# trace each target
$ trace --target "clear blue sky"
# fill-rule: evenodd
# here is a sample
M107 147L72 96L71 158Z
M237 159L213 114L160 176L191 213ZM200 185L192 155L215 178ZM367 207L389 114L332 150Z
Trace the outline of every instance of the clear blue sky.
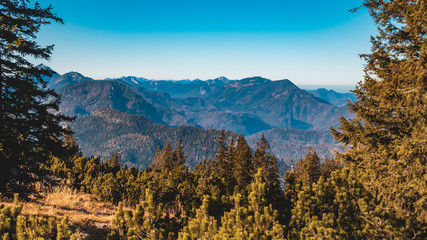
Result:
M362 63L357 54L369 52L370 47L369 38L376 30L365 8L355 13L348 12L349 9L360 6L361 0L296 1L282 0L126 0L121 1L99 0L58 0L54 1L40 0L42 7L52 4L55 12L64 19L65 25L55 24L44 27L38 36L39 40L42 44L55 44L55 49L50 62L44 63L60 73L75 71L96 79L125 76L129 75L154 79L207 79L223 76L233 79L238 79L251 76L261 76L275 80L287 78L297 84L340 85L353 85L363 78Z

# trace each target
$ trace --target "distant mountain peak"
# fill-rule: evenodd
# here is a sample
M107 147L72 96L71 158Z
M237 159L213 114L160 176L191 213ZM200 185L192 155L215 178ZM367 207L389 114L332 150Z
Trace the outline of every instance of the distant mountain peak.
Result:
M40 64L36 66L36 68L43 69L53 70L50 68L50 67L43 64Z
M230 87L236 88L249 87L253 86L267 83L272 82L272 80L260 77L261 76L256 76L254 77L250 77L239 80L232 82L231 82L227 85Z
M71 71L69 72L62 75L68 76L79 77L84 77L81 73L73 71Z
M50 67L43 64L40 64L35 67L41 70L46 70L50 72L50 74L48 75L43 75L42 77L45 82L49 83L52 80L50 79L55 79L59 77L60 76L57 72L53 71Z
M66 86L77 83L90 80L94 80L83 75L77 72L72 71L62 75L58 75L53 77L49 80L49 87L51 87L55 89L59 89Z
M264 78L260 76L252 76L254 77L250 77L242 79L238 82L242 82L255 83L260 83L271 82L272 80Z
M212 80L217 80L224 81L225 79L225 81L229 80L229 79L223 76L221 76Z
M141 83L148 81L150 81L149 79L133 76L123 76L117 79L111 79L112 80L117 80L127 84L138 86L140 86ZM110 79L106 79L109 80L111 80Z

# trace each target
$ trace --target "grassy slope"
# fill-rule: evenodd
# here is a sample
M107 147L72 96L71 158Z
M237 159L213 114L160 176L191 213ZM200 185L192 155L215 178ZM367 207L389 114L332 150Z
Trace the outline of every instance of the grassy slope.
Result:
M21 213L24 215L37 215L45 217L53 217L59 222L65 215L69 215L69 222L70 228L76 235L78 239L105 239L110 231L111 227L111 221L116 210L115 206L109 203L99 201L96 196L76 191L66 186L58 186L49 191L40 192L40 198L35 199L28 202L23 202L23 208ZM0 201L0 205L8 206L13 204L10 202Z

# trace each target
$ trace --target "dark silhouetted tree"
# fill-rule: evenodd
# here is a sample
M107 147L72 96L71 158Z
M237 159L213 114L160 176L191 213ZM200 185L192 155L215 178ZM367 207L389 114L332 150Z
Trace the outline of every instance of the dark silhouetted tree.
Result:
M67 131L60 126L60 122L71 119L56 113L58 109L59 97L53 90L47 89L43 76L51 76L51 69L36 67L25 58L30 57L38 59L49 59L53 46L42 47L36 41L36 35L42 26L51 23L51 21L62 22L63 21L51 12L52 7L43 8L37 3L33 4L27 0L6 0L0 2L0 132L0 157L2 164L0 171L0 191L17 191L21 188L28 189L39 174L40 164L47 161L49 154L59 154L63 149L61 138Z

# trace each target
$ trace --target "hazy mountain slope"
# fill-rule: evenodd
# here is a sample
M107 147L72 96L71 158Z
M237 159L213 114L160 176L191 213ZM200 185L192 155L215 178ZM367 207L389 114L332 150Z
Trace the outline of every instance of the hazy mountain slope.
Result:
M125 83L129 89L141 96L148 102L153 105L156 106L161 106L171 108L175 108L181 105L177 99L171 97L168 93L164 92L145 89L145 88L132 85Z
M271 129L272 127L264 122L256 116L244 113L233 113L221 111L203 111L201 112L186 113L186 115L191 121L195 122L200 126L206 129L225 129L233 131L239 134L249 135L264 130Z
M272 127L264 122L259 117L250 114L236 113L221 111L211 103L199 97L173 98L167 93L148 90L141 87L129 86L129 88L143 97L148 102L154 105L163 116L163 120L171 126L178 126L172 120L176 118L177 113L181 114L188 121L186 125L199 126L206 129L224 129L233 131L242 134L249 135L264 130L271 129ZM171 116L171 119L167 119L166 116Z
M93 81L93 79L84 76L77 72L70 72L62 75L53 75L50 79L48 85L48 87L55 89L59 89L69 85L86 81Z
M166 92L175 98L198 97L202 97L208 94L230 82L231 81L223 77L219 78L205 81L198 80L188 81L144 81L137 84L138 87L142 87L150 90Z
M256 116L248 114L238 114L221 111L212 104L199 97L178 99L171 97L168 93L149 90L119 81L107 81L87 81L75 84L69 85L57 91L63 96L60 108L62 112L68 115L75 115L78 117L87 115L99 108L111 108L116 109L122 112L133 114L141 114L155 122L161 123L165 123L170 126L178 126L182 125L197 126L204 128L226 129L245 134L252 134L259 131L273 128Z
M128 89L125 85L111 81L86 81L83 82L67 86L59 90L58 93L62 95L62 101L60 107L61 112L68 115L84 116L89 114L97 109L104 108L112 108L127 113L144 115L155 122L163 123L162 117L152 105L144 100L141 96Z
M351 101L355 101L356 97L354 93L340 93L336 92L333 90L328 90L324 88L318 88L320 89L312 90L304 90L310 93L314 96L322 99L332 104L339 106L344 106L347 102L347 100Z
M204 130L199 128L187 126L171 127L161 124L157 124L146 118L140 115L133 115L122 113L116 110L110 109L99 109L92 113L92 115L79 118L72 124L72 128L75 132L75 136L84 154L106 157L110 156L111 153L118 152L124 161L137 166L144 168L150 164L154 156L155 151L158 146L164 147L169 142L174 144L180 139L182 140L183 148L187 156L187 164L192 167L198 162L206 158L213 158L216 151L217 141L220 134L221 130ZM232 136L236 138L238 135L226 130L226 136Z
M279 128L308 129L327 129L330 125L334 126L338 124L337 119L342 115L348 116L348 112L346 107L338 107L318 98L307 92L300 89L288 80L273 81L259 77L253 77L233 82L210 94L206 99L210 101L223 110L227 110L233 112L250 113L259 116L263 121L272 126Z

